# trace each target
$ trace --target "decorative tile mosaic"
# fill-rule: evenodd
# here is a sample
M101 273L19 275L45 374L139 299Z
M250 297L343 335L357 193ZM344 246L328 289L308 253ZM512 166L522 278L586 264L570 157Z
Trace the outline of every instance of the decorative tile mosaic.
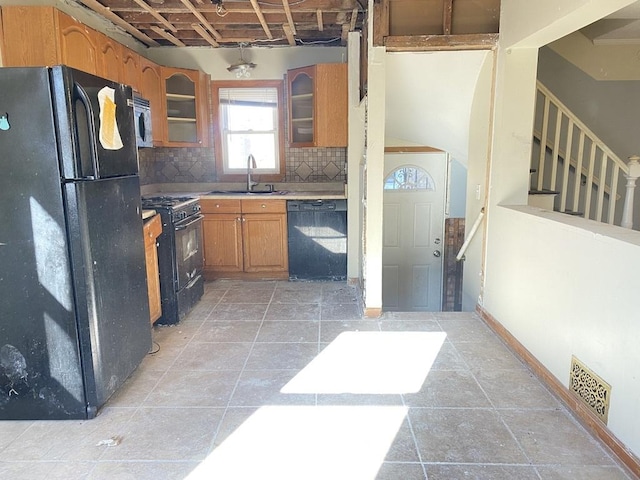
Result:
M139 150L140 178L143 185L158 183L204 183L216 181L214 148L146 148ZM313 183L346 181L346 166L347 148L293 148L285 147L286 159L285 182L308 182Z
M141 185L159 183L207 183L216 181L214 152L212 148L146 148L138 150Z

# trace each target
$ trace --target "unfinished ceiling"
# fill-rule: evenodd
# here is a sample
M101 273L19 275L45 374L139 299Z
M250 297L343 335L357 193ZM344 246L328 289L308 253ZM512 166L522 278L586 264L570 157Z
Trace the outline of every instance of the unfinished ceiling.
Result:
M324 45L333 46L345 44L348 32L361 29L366 10L366 0L140 0L76 0L81 4L118 25L147 46L208 46L213 47L236 46L241 43L252 45Z
M374 45L386 47L388 51L419 51L461 49L494 49L498 41L500 18L500 0L378 0L374 5L374 30L373 34Z

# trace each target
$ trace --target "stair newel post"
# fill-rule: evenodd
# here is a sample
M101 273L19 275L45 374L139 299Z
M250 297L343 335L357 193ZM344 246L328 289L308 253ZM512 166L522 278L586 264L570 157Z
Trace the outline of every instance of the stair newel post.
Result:
M625 176L627 180L626 187L626 194L623 209L621 226L629 229L633 227L634 192L637 179L640 178L640 156L634 155L629 157L628 168L628 172Z

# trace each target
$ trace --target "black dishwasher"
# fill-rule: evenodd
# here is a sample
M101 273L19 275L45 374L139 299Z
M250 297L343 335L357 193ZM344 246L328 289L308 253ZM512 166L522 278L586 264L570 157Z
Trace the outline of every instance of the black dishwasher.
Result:
M291 200L287 202L289 269L289 280L346 280L347 260L347 202L343 199L336 200L321 200L309 201Z

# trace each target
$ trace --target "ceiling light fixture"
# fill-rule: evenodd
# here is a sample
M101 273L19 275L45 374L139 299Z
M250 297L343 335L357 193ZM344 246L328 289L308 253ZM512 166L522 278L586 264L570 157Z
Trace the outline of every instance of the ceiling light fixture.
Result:
M223 17L228 13L228 12L224 6L222 0L210 0L212 4L216 6L216 12L218 16Z
M251 62L247 62L243 57L243 52L244 48L247 44L243 42L239 43L240 51L240 59L239 63L233 64L226 69L230 72L235 72L236 78L250 78L250 70L254 69L257 65Z

